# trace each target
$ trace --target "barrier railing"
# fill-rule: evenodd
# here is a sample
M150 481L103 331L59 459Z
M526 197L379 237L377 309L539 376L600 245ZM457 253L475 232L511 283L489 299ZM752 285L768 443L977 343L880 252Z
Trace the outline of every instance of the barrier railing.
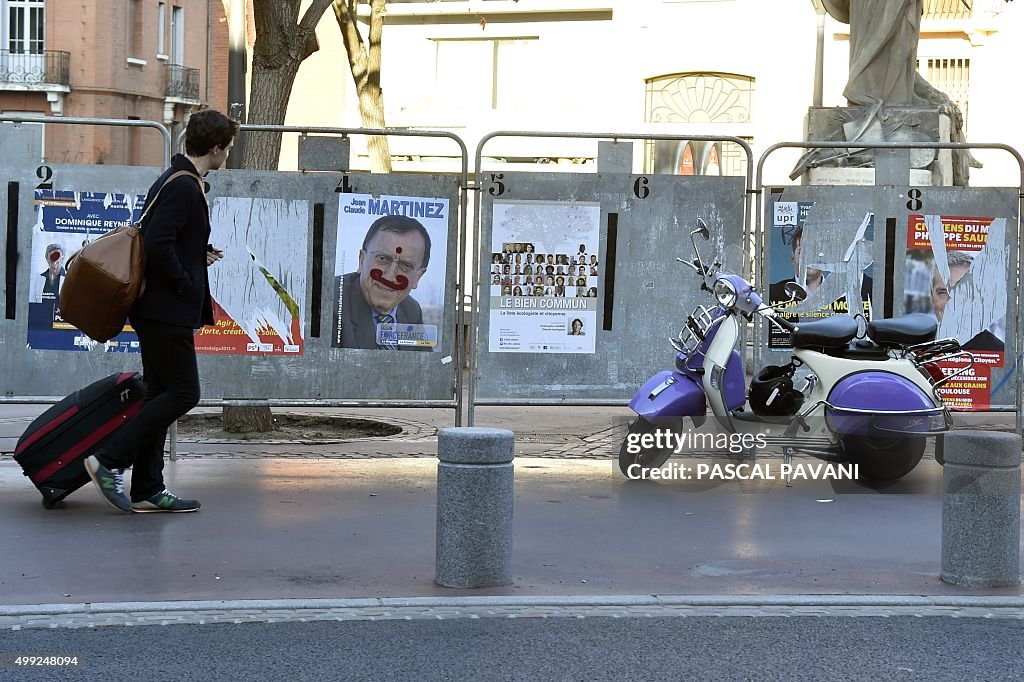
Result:
M754 218L755 254L761 265L758 269L758 286L763 291L767 291L768 282L765 274L766 234L764 224L763 197L766 187L764 180L764 166L769 156L781 149L789 148L808 149L849 149L853 147L859 150L960 150L983 149L1004 151L1014 157L1018 165L1019 179L1016 189L1017 199L1015 229L1017 254L1008 277L1008 290L1012 290L1012 300L1008 306L1013 310L1015 355L1013 363L1009 370L1015 380L1014 405L994 405L989 408L994 411L1014 411L1016 416L1015 426L1017 433L1021 433L1022 425L1021 403L1024 392L1024 379L1020 370L1024 356L1021 334L1021 262L1024 239L1021 228L1021 212L1024 202L1024 158L1014 147L1001 143L887 142L876 143L862 142L807 141L803 142L783 142L772 145L763 152L757 162L755 180L755 201ZM760 344L755 340L755 365L760 366L763 362ZM911 187L908 175L904 183L886 183L884 177L881 185L876 178L876 186L889 186L893 185ZM930 189L967 191L978 188L938 186ZM765 330L760 322L755 328L756 339L762 338ZM813 187L846 187L843 185L813 185ZM781 184L770 187L788 187ZM796 185L803 188L808 186Z
M453 408L455 426L461 426L463 397L464 341L465 314L460 304L463 278L460 273L464 270L466 260L467 220L468 152L465 144L458 136L447 132L289 126L263 126L247 125L242 127L242 131L289 132L342 136L367 135L443 138L451 140L459 149L461 168L459 174L446 173L435 182L430 182L431 178L422 174L407 174L408 180L394 175L391 179L400 190L394 193L401 194L400 186L404 181L415 187L425 186L445 188L439 197L451 197L450 211L446 211L443 224L445 244L452 244L455 248L446 248L447 259L439 259L445 268L439 278L443 282L444 300L450 304L441 311L445 332L439 340L449 350L444 354L451 357L442 358L437 353L438 368L447 364L447 369L441 371L446 393L452 397L441 400L429 399L423 400L401 399L401 392L396 390L399 399L385 399L372 396L336 398L329 397L304 399L300 396L264 396L271 407L408 407ZM28 392L14 382L9 384L8 395L0 397L0 402L51 403L61 400L63 396L15 395ZM349 175L345 173L331 172L332 178L315 178L316 192L347 192ZM11 116L2 118L35 123L66 123L99 124L108 122L100 119L79 119L21 116ZM377 174L356 174L352 183L380 187L382 178L386 185L388 176ZM220 172L209 177L216 187L230 188L229 174L254 172L241 169ZM355 350L350 357L360 365L366 366L375 362L387 362L386 353L372 360ZM169 165L173 150L171 135L164 129L165 166ZM203 407L222 406L232 398L226 397L221 399L204 399L198 404ZM112 121L113 125L143 127L150 124L142 121ZM307 183L293 178L286 193L294 196L296 187L305 187ZM102 362L86 361L95 373L110 358L96 358ZM248 188L242 188L242 195L265 198L266 191L248 194ZM172 427L171 453L174 458L176 435ZM434 383L435 389L420 392L429 396L442 387ZM407 360L420 354L403 354L403 358ZM345 175L345 182L337 183L341 175ZM95 177L91 177L88 184L95 185ZM119 187L125 186L122 178ZM179 144L184 135L178 137ZM229 195L233 190L226 189ZM229 362L230 366L238 364Z
M35 116L0 113L0 121L7 121L15 123L53 124L68 125L91 125L140 128L151 128L159 131L164 139L164 166L169 165L171 156L171 144L172 138L171 134L163 124L157 122L131 119L96 119L76 117Z
M748 142L737 137L675 134L496 131L481 138L474 153L476 180L470 187L468 151L463 141L451 132L435 131L319 127L242 125L242 131L335 135L340 136L387 136L448 138L459 146L461 159L456 276L451 280L456 304L453 340L453 399L416 401L345 399L268 399L271 407L434 407L455 408L455 425L461 425L464 384L466 322L469 318L468 363L470 374L467 399L469 425L473 425L476 405L541 405L620 406L628 402L622 398L548 396L479 398L478 382L481 345L482 288L489 283L480 280L481 261L490 243L483 240L484 201L476 201L471 227L468 214L468 191L481 193L489 188L482 182L485 146L499 138L580 139L599 141L693 141L733 143L742 149L747 158L740 224L743 242L752 246L755 255L756 281L762 291L767 289L765 206L764 166L769 156L783 148L824 149L849 149L850 142L784 142L770 146L755 163ZM1021 401L1024 394L1024 379L1020 370L1024 355L1022 351L1021 278L1020 260L1024 245L1020 224L1024 195L1024 159L1013 147L999 143L856 143L857 149L912 150L992 149L1007 152L1017 160L1020 179L1016 191L1015 241L1017 250L1007 288L1012 290L1014 361L1008 371L1014 379L1014 405L996 405L993 410L1015 411L1017 433L1022 429ZM162 124L150 121L32 116L0 114L0 122L119 126L157 129L165 141L164 163L168 166L173 149L171 134ZM18 396L0 396L0 403L53 403L61 397ZM757 329L754 346L757 361L761 360L759 339L763 330ZM223 406L225 399L200 401L203 407ZM471 259L467 251L471 233L475 242ZM656 176L630 171L630 175ZM175 448L172 435L172 457ZM469 310L462 304L467 299ZM177 140L179 147L184 133ZM749 205L753 194L754 206Z
M473 234L476 241L470 273L476 280L470 287L471 318L470 333L470 381L468 393L468 424L473 425L476 405L556 405L617 406L626 404L629 399L620 397L612 398L525 398L505 397L483 400L478 397L479 363L482 343L479 337L480 319L482 312L480 288L488 284L480 281L480 265L486 246L482 235L483 213L483 201L477 201L474 222ZM526 131L497 131L485 135L478 143L475 154L475 166L477 174L476 191L482 191L483 157L485 145L497 138L531 138L604 140L616 142L633 141L685 141L728 142L740 146L747 159L742 207L741 227L742 239L747 243L751 237L748 228L749 200L749 190L751 186L753 155L747 142L738 137L671 134L631 133L627 132L611 133L548 132ZM655 174L631 173L642 176Z
M356 135L437 138L448 138L459 146L461 159L460 182L461 191L459 214L459 243L457 272L463 272L465 256L468 178L468 149L462 139L455 134L444 131L404 130L274 125L241 124L239 132L259 132L296 133L308 135L335 135L345 137ZM454 354L456 409L456 427L461 424L464 353L459 350ZM456 334L454 344L456 349L461 349L464 318L463 306L458 305L456 312ZM428 407L446 406L450 404L437 405L428 401L419 401L414 404L404 404L392 402L382 403L359 403L364 406L390 405L395 407L412 406ZM323 406L353 406L352 401L341 401L336 404L323 402ZM455 283L457 301L461 295L461 274ZM185 130L177 137L176 146L180 150L183 146ZM271 406L296 406L292 404L275 403Z

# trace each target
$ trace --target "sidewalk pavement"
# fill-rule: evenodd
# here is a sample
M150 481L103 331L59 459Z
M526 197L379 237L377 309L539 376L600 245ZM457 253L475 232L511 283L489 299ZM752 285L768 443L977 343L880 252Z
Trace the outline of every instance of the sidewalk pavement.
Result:
M850 481L798 480L788 489L783 480L631 482L619 473L614 458L629 411L624 408L478 407L476 425L511 428L516 434L516 488L512 586L478 590L451 590L434 584L436 429L454 424L454 411L430 409L291 409L376 419L403 426L399 436L331 444L179 441L179 459L166 465L168 488L204 502L199 514L119 515L89 485L69 497L62 509L44 510L38 494L9 455L20 433L47 405L4 405L0 407L0 533L4 540L4 571L0 573L0 605L120 602L490 596L594 598L603 595L731 595L756 600L771 595L918 595L946 597L1022 597L1024 588L962 589L940 582L942 471L929 454L905 479L883 488L869 488ZM1013 430L1014 414L958 414L962 427ZM781 463L781 453L769 449L758 461Z

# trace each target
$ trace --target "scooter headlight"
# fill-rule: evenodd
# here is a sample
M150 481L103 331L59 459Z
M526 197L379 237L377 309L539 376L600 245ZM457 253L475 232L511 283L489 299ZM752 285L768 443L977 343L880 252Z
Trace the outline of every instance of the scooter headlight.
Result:
M730 281L725 279L717 279L713 286L713 293L720 306L727 309L735 305L738 297L736 289Z

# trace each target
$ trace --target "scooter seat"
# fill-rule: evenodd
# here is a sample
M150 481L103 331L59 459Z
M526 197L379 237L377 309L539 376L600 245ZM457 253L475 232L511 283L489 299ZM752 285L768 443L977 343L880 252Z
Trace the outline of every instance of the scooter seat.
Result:
M797 326L797 330L792 333L792 341L794 348L843 348L857 335L858 326L856 320L846 315L834 315L828 318L807 322L800 322Z
M934 340L938 326L936 319L929 315L921 313L913 313L895 318L870 321L867 328L867 336L880 346L896 346L913 345Z
M836 349L827 349L827 354L846 359L857 360L882 361L886 360L890 357L888 349L874 343L867 339L854 340L848 347Z

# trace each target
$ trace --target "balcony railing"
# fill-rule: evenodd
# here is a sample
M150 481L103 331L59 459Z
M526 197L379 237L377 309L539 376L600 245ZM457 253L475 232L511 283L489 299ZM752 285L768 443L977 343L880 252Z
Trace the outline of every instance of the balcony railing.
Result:
M69 86L70 53L65 51L44 51L40 53L32 53L14 52L4 49L0 53L0 83L33 85L40 84Z
M166 82L165 97L198 102L200 89L199 80L199 69L174 64L167 64L166 69Z
M971 8L960 0L924 0L923 17L926 20L946 20L971 19L973 12ZM967 4L974 6L973 2Z

